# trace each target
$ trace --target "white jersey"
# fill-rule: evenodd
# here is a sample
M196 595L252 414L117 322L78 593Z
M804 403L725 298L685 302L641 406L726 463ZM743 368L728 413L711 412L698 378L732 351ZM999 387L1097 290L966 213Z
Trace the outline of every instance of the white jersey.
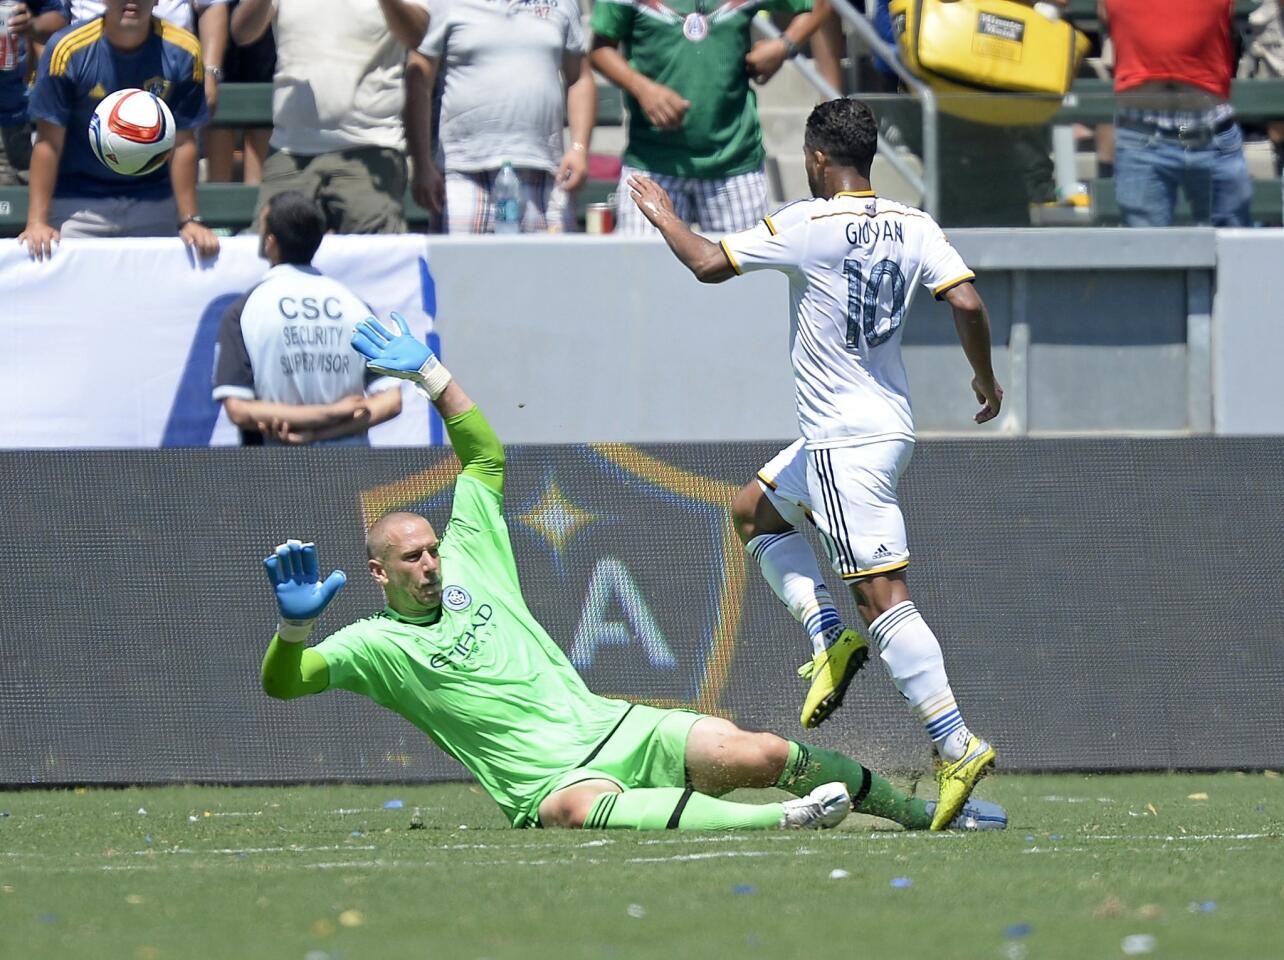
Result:
M866 193L840 193L831 199L814 198L789 204L754 228L722 239L723 248L736 274L763 269L776 269L789 276L791 300L791 350L800 430L809 448L851 446L893 439L913 439L913 424L906 376L900 348L903 321L920 282L939 298L947 289L975 278L933 219L919 210Z
M356 323L373 314L368 305L340 283L310 267L281 264L271 268L260 283L226 309L216 341L212 398L217 402L231 397L298 405L329 404L348 396L377 392L397 385L397 381L370 373L362 356L349 344Z

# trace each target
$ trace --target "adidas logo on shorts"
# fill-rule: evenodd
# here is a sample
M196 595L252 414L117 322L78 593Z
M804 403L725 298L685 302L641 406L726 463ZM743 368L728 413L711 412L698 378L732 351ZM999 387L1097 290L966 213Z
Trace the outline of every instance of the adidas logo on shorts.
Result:
M872 560L878 561L877 560L889 558L892 555L885 545L881 544L879 546L872 555Z

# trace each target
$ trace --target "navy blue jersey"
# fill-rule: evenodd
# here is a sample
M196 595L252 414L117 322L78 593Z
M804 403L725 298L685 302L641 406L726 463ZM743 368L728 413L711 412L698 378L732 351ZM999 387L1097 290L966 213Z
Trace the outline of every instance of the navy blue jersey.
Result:
M202 126L209 117L204 91L204 72L199 42L194 35L166 21L152 17L152 33L141 47L132 51L119 51L107 41L102 17L72 23L52 37L42 56L30 104L30 117L67 128L54 197L128 197L152 199L168 197L172 193L168 165L140 178L117 174L99 162L91 151L88 136L88 123L96 105L111 92L126 88L142 88L162 98L170 108L178 131Z
M29 57L28 43L18 40L21 52L17 68L13 70L0 70L0 127L20 126L27 124L28 96L28 81L36 65ZM63 0L24 0L33 19L49 12L58 12L67 15Z

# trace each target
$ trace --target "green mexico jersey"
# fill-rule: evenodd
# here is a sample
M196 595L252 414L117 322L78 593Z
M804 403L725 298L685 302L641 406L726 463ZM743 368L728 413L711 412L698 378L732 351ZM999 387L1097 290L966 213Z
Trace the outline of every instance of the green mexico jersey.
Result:
M328 664L330 685L362 694L407 719L468 768L516 826L528 825L537 812L529 808L552 778L580 765L615 727L629 704L593 694L562 652L528 610L522 596L499 493L465 473L456 482L451 520L439 546L443 581L441 617L432 623L400 616L390 609L341 629L315 647Z
M631 67L645 76L676 91L691 103L680 129L669 131L654 128L633 97L626 95L629 117L628 147L624 156L625 163L652 172L694 178L728 177L758 169L765 159L755 97L743 61L752 44L750 29L752 17L761 10L801 13L812 9L811 0L645 0L597 0L591 14L591 27L594 34L620 42Z

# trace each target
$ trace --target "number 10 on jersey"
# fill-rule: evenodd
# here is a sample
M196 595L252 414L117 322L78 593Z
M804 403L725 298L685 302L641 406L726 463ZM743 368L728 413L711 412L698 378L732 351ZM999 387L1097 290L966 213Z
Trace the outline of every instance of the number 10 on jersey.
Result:
M903 322L906 304L906 279L898 263L890 259L883 259L870 266L868 277L863 276L862 265L858 260L844 259L843 266L848 282L848 309L846 347L859 348L862 336L867 348L877 347L893 336ZM884 284L890 284L887 296L889 301L884 314L887 326L879 332L883 322L880 311Z

